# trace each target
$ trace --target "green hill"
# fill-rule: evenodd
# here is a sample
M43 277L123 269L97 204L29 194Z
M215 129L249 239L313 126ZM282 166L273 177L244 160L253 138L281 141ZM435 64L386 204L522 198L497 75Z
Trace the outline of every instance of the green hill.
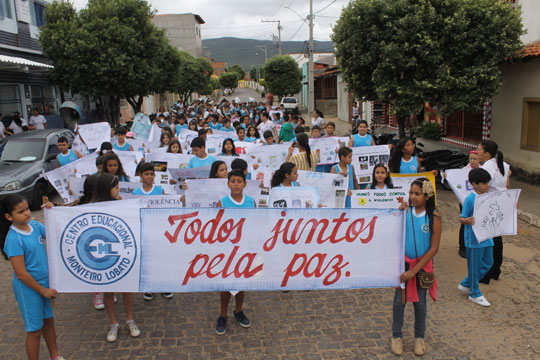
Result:
M204 56L212 58L216 61L225 61L229 65L239 64L248 72L252 65L264 65L264 52L255 47L267 45L268 59L278 54L277 46L270 41L237 38L231 37L224 37L222 38L206 39L202 40L203 52ZM293 53L306 53L308 48L308 43L304 41L284 41L282 44L282 54ZM333 43L330 41L314 41L314 52L333 52Z

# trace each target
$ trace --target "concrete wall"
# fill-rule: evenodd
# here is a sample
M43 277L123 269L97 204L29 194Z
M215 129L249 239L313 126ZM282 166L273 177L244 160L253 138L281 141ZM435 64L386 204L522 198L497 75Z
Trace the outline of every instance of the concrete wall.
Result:
M340 72L337 76L337 115L340 120L348 122L351 117L352 119L352 114L349 113L349 93L347 90L347 83L343 82L343 77Z
M539 19L540 9L540 1L536 0L520 0L516 2L522 7L522 22L524 27L527 31L527 34L523 35L521 38L524 44L526 45L540 40L540 23Z
M327 115L328 116L337 116L338 108L338 101L334 99L332 100L315 100L315 109L320 110L326 118Z
M498 143L500 149L503 153L506 161L513 166L522 170L529 176L540 175L540 152L524 150L520 149L521 139L523 108L523 100L527 97L540 97L540 62L537 58L526 62L519 62L508 65L503 65L502 69L503 75L503 84L500 91L493 99L492 112L491 139Z
M158 27L165 30L166 35L172 45L180 50L189 52L192 55L196 57L202 56L201 28L193 14L165 14L163 15L157 15L152 18L153 23Z

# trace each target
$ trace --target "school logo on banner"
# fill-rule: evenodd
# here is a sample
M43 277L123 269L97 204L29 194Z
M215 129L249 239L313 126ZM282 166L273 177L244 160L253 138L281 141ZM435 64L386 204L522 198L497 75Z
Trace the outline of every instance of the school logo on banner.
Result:
M136 243L132 232L128 225L121 219L112 215L100 213L85 213L73 219L64 229L60 241L60 250L63 261L69 272L82 281L96 285L104 285L113 283L121 279L129 273L135 262L137 254Z

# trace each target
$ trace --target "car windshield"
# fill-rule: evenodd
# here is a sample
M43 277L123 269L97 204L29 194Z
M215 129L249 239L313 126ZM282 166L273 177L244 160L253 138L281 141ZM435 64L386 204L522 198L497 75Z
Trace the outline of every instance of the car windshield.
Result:
M44 145L44 140L36 139L31 140L8 140L3 150L0 161L5 162L14 161L19 162L29 162L34 161L43 157Z
M283 101L283 103L296 103L296 98L284 98Z

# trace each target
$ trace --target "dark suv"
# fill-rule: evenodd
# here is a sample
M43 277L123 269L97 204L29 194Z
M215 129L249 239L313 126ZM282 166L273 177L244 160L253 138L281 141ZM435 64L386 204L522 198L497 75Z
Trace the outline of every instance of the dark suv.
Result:
M45 178L39 177L42 173L50 171L57 167L56 157L59 152L57 145L59 137L64 136L68 139L70 145L74 138L74 133L67 129L47 129L45 130L29 131L14 135L4 139L0 145L1 156L0 159L0 199L10 194L16 194L25 198L28 202L33 210L39 209L42 196L47 195L52 192L53 189Z

